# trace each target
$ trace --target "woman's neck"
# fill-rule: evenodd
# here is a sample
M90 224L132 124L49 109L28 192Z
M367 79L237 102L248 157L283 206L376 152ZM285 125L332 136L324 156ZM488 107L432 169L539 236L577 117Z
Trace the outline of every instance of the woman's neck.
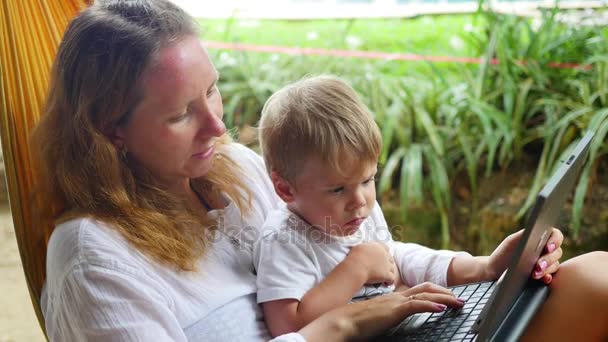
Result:
M205 207L207 211L215 209L220 209L224 208L227 204L227 202L221 193L212 187L204 184L200 181L194 180L190 180L190 188L191 190L197 198L200 204Z

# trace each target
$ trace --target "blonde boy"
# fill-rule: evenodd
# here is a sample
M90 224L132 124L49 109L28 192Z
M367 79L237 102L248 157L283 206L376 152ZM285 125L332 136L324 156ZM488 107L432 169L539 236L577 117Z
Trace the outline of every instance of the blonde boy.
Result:
M393 242L376 197L374 180L377 170L377 161L381 148L381 135L372 115L351 87L339 79L331 76L318 76L304 79L289 85L272 95L264 106L260 123L260 141L265 162L277 194L285 202L286 206L269 214L263 230L268 233L255 245L254 258L258 275L258 302L263 306L266 322L271 333L275 336L297 330L323 313L351 301L391 292L399 281L411 286L427 281L445 286L447 270L455 253L447 251L435 251L418 245ZM358 265L348 261L347 255L356 251L366 255ZM446 308L442 305L437 305L438 312Z

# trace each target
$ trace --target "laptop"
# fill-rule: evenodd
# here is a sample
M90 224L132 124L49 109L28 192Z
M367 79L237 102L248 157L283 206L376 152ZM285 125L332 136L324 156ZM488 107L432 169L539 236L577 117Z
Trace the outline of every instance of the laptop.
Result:
M377 341L517 341L521 336L530 322L549 294L548 288L541 280L532 280L531 275L551 233L552 227L556 226L560 211L564 204L568 195L572 192L587 157L593 132L587 132L554 173L540 192L526 222L523 235L508 268L498 281L469 284L451 287L454 294L467 300L461 309L449 309L440 313L421 313L410 316L384 336L380 337Z

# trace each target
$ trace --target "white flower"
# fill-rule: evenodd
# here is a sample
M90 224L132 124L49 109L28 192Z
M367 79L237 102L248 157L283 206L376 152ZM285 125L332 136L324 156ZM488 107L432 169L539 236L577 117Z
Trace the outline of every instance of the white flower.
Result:
M232 57L229 53L225 52L221 52L219 58L221 63L228 66L232 66L236 65L236 59Z
M354 36L347 36L345 40L348 47L348 48L353 49L355 49L361 46L363 42L361 38Z
M542 23L541 19L537 18L535 18L532 20L531 27L534 32L537 32L540 27L541 27Z
M453 49L458 50L462 49L464 46L465 45L461 38L458 38L460 37L453 35L450 39L449 44Z
M258 20L244 20L239 22L239 26L241 27L248 28L254 28L260 26L260 21Z
M307 36L307 40L311 41L316 40L318 39L319 35L317 32L311 31L312 32L308 32L306 38Z

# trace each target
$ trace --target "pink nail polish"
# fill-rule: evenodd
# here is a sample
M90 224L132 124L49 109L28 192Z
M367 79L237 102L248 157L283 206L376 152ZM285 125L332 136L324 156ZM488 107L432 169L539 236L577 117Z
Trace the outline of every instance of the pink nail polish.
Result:
M436 309L438 309L440 311L445 311L447 307L446 305L440 304L435 304Z
M549 253L553 252L555 250L556 246L554 243L552 243L548 245L547 249Z
M548 264L546 260L542 260L539 265L541 270L544 271L546 268Z

